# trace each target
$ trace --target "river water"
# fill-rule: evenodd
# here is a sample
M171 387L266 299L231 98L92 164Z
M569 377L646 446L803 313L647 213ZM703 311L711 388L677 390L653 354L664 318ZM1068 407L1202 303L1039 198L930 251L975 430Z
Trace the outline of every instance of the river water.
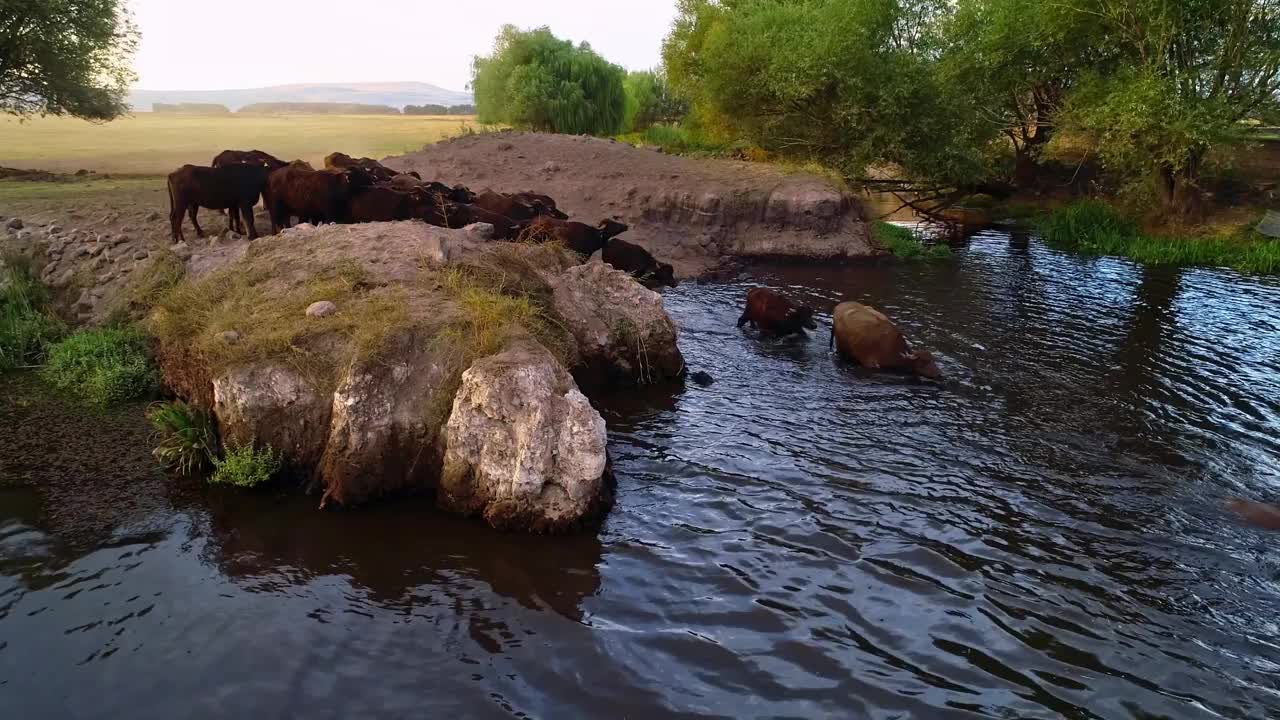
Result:
M313 499L221 491L163 477L151 467L139 414L74 419L24 397L8 378L0 471L40 488L0 490L0 718L445 717L1260 718L1280 715L1280 536L1242 527L1222 506L1232 496L1280 501L1280 282L1213 270L1174 270L1062 255L1021 234L989 230L945 264L810 268L761 267L734 284L685 285L666 294L689 364L717 377L714 386L611 398L604 407L619 483L619 502L598 536L554 539L503 536L409 502L346 513L317 513ZM936 350L948 379L942 386L856 372L828 352L829 310L843 298L880 305L919 345ZM820 308L822 327L805 339L770 340L734 327L746 288L771 285Z

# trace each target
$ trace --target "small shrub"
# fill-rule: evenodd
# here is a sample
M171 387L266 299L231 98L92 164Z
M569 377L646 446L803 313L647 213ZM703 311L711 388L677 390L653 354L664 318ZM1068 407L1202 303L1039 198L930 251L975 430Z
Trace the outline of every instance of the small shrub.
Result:
M0 262L0 371L41 363L48 345L65 335L64 324L46 311L47 297L45 289L35 278L30 259L22 256L6 256Z
M923 243L910 229L890 223L879 221L874 224L872 232L874 241L899 258L907 260L937 260L949 258L952 254L950 248L945 245Z
M269 482L283 466L283 456L268 445L258 450L252 442L227 449L224 458L212 460L216 469L210 479L212 483L248 488L259 486Z
M104 406L141 398L151 393L157 382L156 373L148 355L145 338L135 330L127 328L108 328L78 332L50 347L42 374L50 384L90 404Z
M206 413L181 401L152 404L146 415L155 429L154 437L157 444L152 454L166 468L188 475L213 463L216 456L216 437L211 419Z

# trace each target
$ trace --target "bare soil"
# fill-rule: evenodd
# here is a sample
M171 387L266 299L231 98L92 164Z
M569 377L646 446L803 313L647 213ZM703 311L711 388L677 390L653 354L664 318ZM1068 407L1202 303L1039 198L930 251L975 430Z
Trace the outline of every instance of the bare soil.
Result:
M644 245L658 258L672 263L681 277L699 274L732 257L784 258L818 260L874 256L881 252L870 242L859 199L823 177L767 164L675 156L609 139L538 133L500 132L463 136L429 145L419 152L385 159L386 165L449 184L463 184L476 191L486 188L501 192L532 191L550 195L572 219L592 224L606 218L621 220L632 228L624 238Z

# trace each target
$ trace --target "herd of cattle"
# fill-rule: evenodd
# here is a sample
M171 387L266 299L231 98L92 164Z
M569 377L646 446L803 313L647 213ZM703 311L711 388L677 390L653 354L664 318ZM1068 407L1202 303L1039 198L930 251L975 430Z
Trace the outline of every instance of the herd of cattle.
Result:
M273 235L296 219L309 223L353 223L416 220L447 228L460 228L479 222L493 226L495 239L537 243L556 241L585 257L601 250L603 261L633 276L648 287L676 285L671 265L657 261L645 248L616 237L628 229L625 224L607 219L594 226L570 220L549 196L531 192L507 194L486 190L477 194L463 186L423 180L416 172L399 173L370 158L355 159L338 152L325 157L325 168L317 171L304 161L285 162L262 151L225 151L215 157L210 167L186 165L168 176L173 242L183 241L183 216L188 215L199 237L205 236L196 219L199 207L227 212L231 229L257 239L253 210L260 197L269 216ZM841 353L870 370L899 371L934 379L942 374L927 351L913 351L900 331L883 314L865 305L845 301L834 309L831 341ZM737 327L750 323L764 332L783 336L817 328L812 309L795 303L770 289L751 289Z
M257 239L253 210L260 197L270 218L272 234L290 226L293 220L310 223L355 223L418 220L441 227L460 228L479 222L493 225L495 239L538 243L555 241L587 257L600 250L605 262L636 277L648 287L676 286L672 265L659 262L644 248L616 237L628 229L628 225L607 219L594 226L570 220L549 196L531 192L507 194L486 190L477 194L465 187L423 180L417 172L399 173L374 160L333 153L326 157L322 171L303 161L285 162L265 152L226 150L215 157L210 167L186 165L169 175L170 219L173 242L185 241L182 225L187 214L199 238L205 236L196 216L200 208L227 212L231 229Z

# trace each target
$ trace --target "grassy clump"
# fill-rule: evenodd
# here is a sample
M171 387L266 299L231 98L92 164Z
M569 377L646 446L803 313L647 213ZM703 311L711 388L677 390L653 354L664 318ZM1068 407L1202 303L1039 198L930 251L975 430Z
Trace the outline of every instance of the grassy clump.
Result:
M148 409L147 416L155 430L156 447L152 454L165 467L185 475L189 475L213 463L216 458L217 441L212 419L203 411L179 400L165 403L156 403Z
M274 359L289 365L322 387L333 387L337 370L359 359L374 358L394 331L409 324L405 294L399 289L371 285L363 269L353 263L341 263L295 284L276 277L270 268L249 263L236 265L195 280L186 280L159 296L147 325L164 346L187 348L213 372L253 361ZM309 318L304 314L309 304L326 299L338 305L338 312L328 318ZM239 334L237 342L226 342L220 335L228 330Z
M1035 224L1041 236L1052 246L1098 256L1122 256L1150 264L1193 265L1231 267L1245 272L1280 273L1280 241L1269 239L1246 226L1229 233L1201 237L1188 235L1157 235L1144 233L1139 224L1105 203L1095 200L1086 200L1062 207L1039 219Z
M907 260L938 260L950 258L952 254L950 247L939 244L926 244L919 239L914 232L907 228L878 220L872 227L872 235L875 242L899 258Z
M113 323L138 320L145 316L164 294L182 281L186 274L186 267L182 260L169 248L155 250L146 265L135 271L131 276L128 284L113 302L108 314Z
M617 136L616 140L637 146L644 145L654 145L671 154L700 154L719 155L730 149L726 145L709 140L683 127L671 125L653 125L641 132L630 133Z
M213 460L215 470L209 481L215 484L224 484L247 488L257 487L268 482L279 472L283 465L283 456L269 445L259 449L252 442L228 448L223 458Z
M46 289L36 280L31 260L23 256L7 256L0 260L0 371L37 364L42 361L48 345L62 337L66 330L62 322L46 311L48 299Z
M90 404L102 406L143 398L152 392L157 382L157 376L148 353L146 339L142 334L131 328L107 328L78 332L49 347L42 375L53 386Z

